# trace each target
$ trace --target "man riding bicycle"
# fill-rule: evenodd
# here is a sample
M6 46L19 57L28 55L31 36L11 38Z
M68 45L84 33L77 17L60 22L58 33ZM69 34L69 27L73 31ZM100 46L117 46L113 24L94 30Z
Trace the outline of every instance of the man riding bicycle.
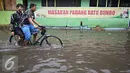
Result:
M38 42L41 47L44 41L44 39L47 45L52 47L53 43L53 42L50 41L49 38L54 39L58 42L54 42L56 43L59 45L63 46L63 44L61 40L57 37L52 35L48 35L44 34L46 33L46 28L43 26L39 26L41 25L37 22L36 22L34 13L36 10L36 4L31 3L30 5L30 9L25 11L25 12L22 16L22 9L20 9L19 11L19 6L22 8L23 6L21 4L19 5L17 5L17 13L12 14L11 19L11 24L9 24L13 27L11 29L12 35L9 40L11 44L12 36L17 35L18 35L22 38L24 38L24 39L17 42L18 44L19 45L26 46L30 44L31 45L36 45ZM36 41L37 34L39 31L40 30L41 32L41 37L38 37L40 38ZM29 40L31 40L32 33L34 37L33 38L33 43ZM36 23L38 27L35 27L35 25Z
M21 27L20 23L23 16L23 5L21 4L17 4L16 7L17 11L11 15L11 19L10 26L11 34L12 36L16 35L20 36L20 39L24 40L24 34L20 27Z
M37 41L36 40L37 34L39 31L35 26L36 23L38 27L39 26L41 25L37 22L36 22L34 13L36 10L36 4L31 3L30 5L30 9L26 10L24 15L27 17L24 19L22 29L25 36L24 44L27 45L28 45L28 44L31 39L31 35L33 34L33 42Z

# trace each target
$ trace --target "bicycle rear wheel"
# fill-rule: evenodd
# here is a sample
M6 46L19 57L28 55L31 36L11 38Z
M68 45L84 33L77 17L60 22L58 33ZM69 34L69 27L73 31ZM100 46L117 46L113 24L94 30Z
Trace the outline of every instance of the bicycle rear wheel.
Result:
M62 43L61 39L55 36L49 35L51 36L47 36L41 40L43 41L40 42L40 46L42 46L46 44L50 47L55 48L62 48L63 47L63 43ZM42 43L45 41L47 43Z
M17 46L20 45L18 46L23 46L24 42L24 40L20 39L20 36L18 35L13 35L15 36L10 36L9 40L10 44L12 44Z

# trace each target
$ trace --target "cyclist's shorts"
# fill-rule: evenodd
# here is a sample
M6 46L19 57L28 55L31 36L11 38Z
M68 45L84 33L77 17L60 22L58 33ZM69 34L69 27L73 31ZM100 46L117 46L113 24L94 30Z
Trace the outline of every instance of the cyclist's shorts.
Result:
M34 34L36 34L40 31L31 24L26 24L22 26L22 29L25 36L25 40L31 40L31 35Z

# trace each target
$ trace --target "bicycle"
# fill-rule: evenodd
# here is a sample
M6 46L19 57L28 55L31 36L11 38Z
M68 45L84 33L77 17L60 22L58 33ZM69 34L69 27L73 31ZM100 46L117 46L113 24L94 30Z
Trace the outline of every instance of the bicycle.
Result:
M57 45L63 47L63 43L62 43L61 39L56 36L51 35L46 33L46 28L43 26L39 26L38 28L40 29L41 33L40 31L41 35L36 41L37 42L32 43L31 40L29 44L31 45L35 45L39 44L41 46L45 44L46 42L47 45L51 47L55 45ZM10 36L9 41L11 43L14 41L16 44L17 42L19 46L20 44L21 46L20 41L23 45L23 41L25 40L18 40L19 38L18 37L20 36L17 35L13 35L15 36ZM45 40L45 43L42 43L44 42ZM40 27L41 28L39 28L39 27ZM13 39L14 37L14 40Z

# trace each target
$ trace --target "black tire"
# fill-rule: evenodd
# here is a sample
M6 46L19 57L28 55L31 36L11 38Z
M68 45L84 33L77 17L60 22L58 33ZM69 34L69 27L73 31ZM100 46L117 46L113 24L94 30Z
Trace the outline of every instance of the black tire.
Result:
M41 46L45 44L43 42L45 41L48 46L53 47L51 46L55 44L56 45L63 47L63 43L60 38L59 38L55 36L49 35L51 36L47 36L41 40L40 45ZM55 43L54 44L52 42L48 39L57 40L53 42Z
M9 41L11 45L13 37L13 36L10 36Z
M16 38L20 36L17 35L13 35L15 36L10 36L9 40L10 44L12 44L18 42L18 38Z
M24 42L25 41L18 39L21 37L18 35L13 35L15 36L10 36L9 40L10 44L19 45L19 46L23 46Z

